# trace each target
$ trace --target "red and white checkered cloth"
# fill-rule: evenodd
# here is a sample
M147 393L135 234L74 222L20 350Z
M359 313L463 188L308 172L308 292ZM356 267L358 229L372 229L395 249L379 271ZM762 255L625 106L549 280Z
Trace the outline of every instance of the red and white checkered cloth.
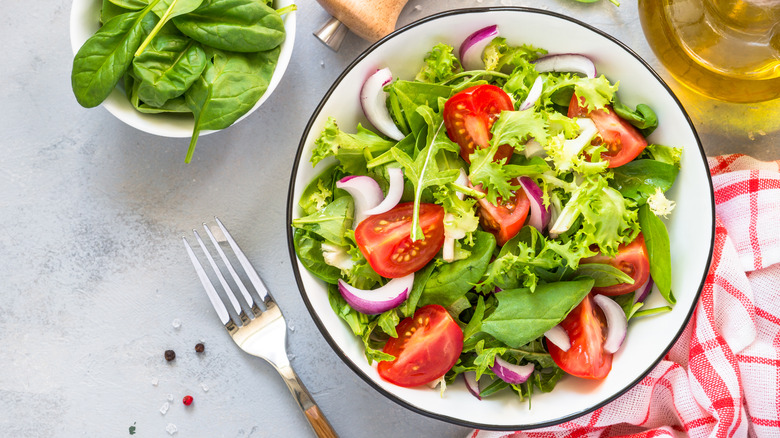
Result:
M739 154L710 158L708 162L713 181L716 206L716 234L712 264L694 315L680 338L660 364L636 386L610 404L589 414L554 427L513 433L503 432L474 431L469 438L682 437L780 437L780 162L763 162Z

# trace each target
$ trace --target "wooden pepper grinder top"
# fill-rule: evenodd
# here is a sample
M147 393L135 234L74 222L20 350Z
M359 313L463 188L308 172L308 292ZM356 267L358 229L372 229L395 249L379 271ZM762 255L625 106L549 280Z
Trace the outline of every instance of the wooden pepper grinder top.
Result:
M337 50L346 32L345 26L358 36L372 43L377 41L394 30L399 15L408 0L317 0L320 4L333 18L314 34L332 49Z

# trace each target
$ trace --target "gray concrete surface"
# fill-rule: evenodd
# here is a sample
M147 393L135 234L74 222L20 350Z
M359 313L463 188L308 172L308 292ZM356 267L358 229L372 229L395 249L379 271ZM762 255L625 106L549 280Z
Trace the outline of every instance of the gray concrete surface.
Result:
M139 437L164 437L167 424L175 424L180 437L313 437L279 376L265 362L241 353L223 331L182 249L180 236L217 214L229 226L274 293L292 325L288 346L294 366L341 437L463 437L467 429L424 417L381 397L342 363L317 330L297 291L287 251L285 205L291 166L306 121L333 80L369 44L350 34L337 54L315 40L312 34L326 19L326 14L314 0L299 0L297 40L292 62L279 88L261 109L243 122L224 131L201 138L192 164L183 164L188 141L150 136L125 125L101 108L86 110L77 104L70 90L71 49L68 34L70 2L63 0L26 1L5 0L0 29L5 48L0 77L0 309L0 437L129 437L131 425ZM777 102L761 105L727 105L690 95L670 80L692 114L709 154L742 152L764 159L780 159ZM533 6L568 13L618 37L662 71L644 40L633 2L582 4L567 0L458 0L440 1L410 0L402 14L399 25L445 9L497 5ZM168 364L162 357L165 349L176 350L177 360ZM190 393L195 403L185 409L180 399ZM207 350L198 356L192 348L202 340ZM167 414L159 410L172 397ZM181 320L178 330L171 322Z

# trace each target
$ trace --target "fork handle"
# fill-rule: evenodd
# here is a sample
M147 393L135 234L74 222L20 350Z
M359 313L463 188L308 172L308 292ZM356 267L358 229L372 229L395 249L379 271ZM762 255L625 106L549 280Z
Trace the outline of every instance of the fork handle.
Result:
M320 438L338 438L338 436L309 393L293 369L290 365L285 365L277 368L294 397L316 434Z

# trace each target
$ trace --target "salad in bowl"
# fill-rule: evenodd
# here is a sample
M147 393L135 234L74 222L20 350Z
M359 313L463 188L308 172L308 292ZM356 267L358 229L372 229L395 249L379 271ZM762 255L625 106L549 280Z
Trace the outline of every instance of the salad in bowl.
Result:
M342 76L313 118L302 142L290 195L292 247L296 258L295 268L305 299L325 335L351 366L382 391L411 408L463 424L489 428L533 427L557 422L591 410L625 390L663 356L689 316L709 260L706 255L681 273L675 248L677 206L689 199L676 186L702 166L687 155L702 154L689 124L687 135L654 135L670 118L669 109L683 111L639 90L625 93L621 78L602 68L597 56L547 45L532 33L518 32L507 16L526 20L535 15L556 25L601 34L551 14L512 8L505 10L444 14L439 20L459 22L466 15L476 15L466 36L425 33L430 44L401 62L372 55L399 38L422 30L414 25L380 42ZM352 112L327 110L334 93L347 86L347 77L362 74L358 87L352 86ZM678 286L689 283L681 311L677 309ZM661 343L645 336L662 325ZM711 245L711 233L691 236ZM650 344L651 354L636 352Z

